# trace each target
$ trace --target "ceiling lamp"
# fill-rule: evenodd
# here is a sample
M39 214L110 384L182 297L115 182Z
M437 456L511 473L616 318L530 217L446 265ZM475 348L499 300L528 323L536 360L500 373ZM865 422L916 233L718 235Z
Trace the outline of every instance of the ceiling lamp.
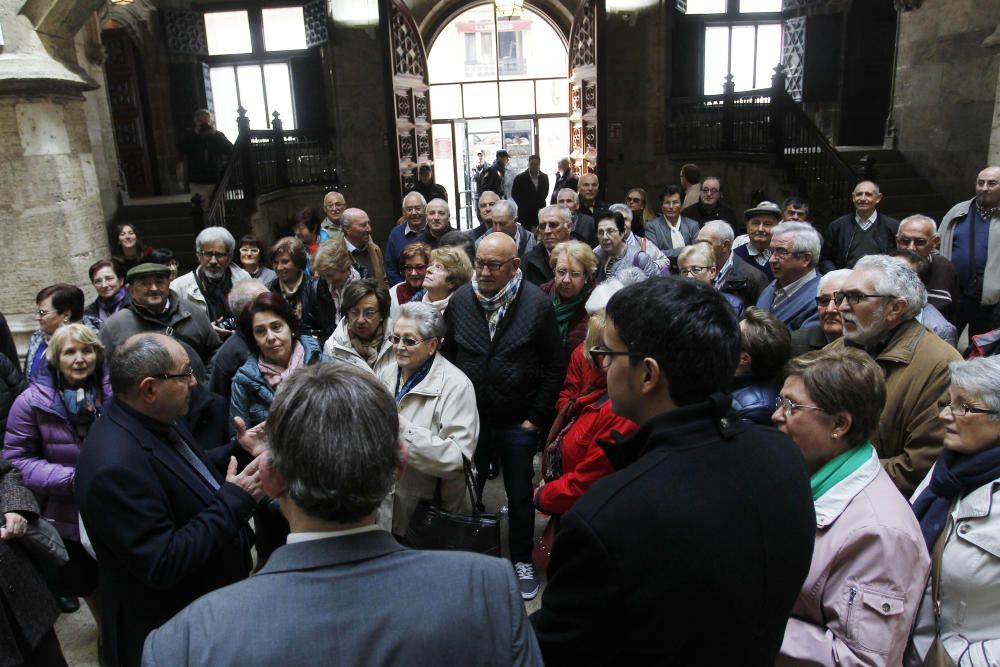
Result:
M494 0L496 14L497 18L512 19L516 19L521 17L523 8L524 0Z
M134 0L110 0L110 4L117 6L129 5L133 4Z

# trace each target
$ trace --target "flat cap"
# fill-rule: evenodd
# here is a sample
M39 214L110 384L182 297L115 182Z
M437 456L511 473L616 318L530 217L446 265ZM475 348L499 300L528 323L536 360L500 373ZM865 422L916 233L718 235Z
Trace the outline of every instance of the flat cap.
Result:
M162 264L156 263L148 262L137 265L128 271L126 277L126 282L130 282L137 279L150 276L161 275L169 277L170 273L170 268Z
M756 207L745 210L745 218L749 220L751 218L758 215L769 215L775 217L776 221L782 219L782 209L776 204L769 201L762 201Z

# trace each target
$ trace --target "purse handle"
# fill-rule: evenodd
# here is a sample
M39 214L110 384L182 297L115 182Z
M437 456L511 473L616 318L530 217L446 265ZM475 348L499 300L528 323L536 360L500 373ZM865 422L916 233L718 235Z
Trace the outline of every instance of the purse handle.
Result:
M477 472L468 458L463 455L463 466L467 489L472 502L473 516L477 518L483 513L485 513L485 507L483 502L481 493L478 492L477 477Z

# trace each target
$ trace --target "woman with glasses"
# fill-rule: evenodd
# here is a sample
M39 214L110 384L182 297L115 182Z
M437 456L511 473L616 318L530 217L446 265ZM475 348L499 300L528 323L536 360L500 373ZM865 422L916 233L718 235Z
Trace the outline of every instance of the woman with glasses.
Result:
M575 240L561 242L554 247L550 255L550 264L553 268L554 278L540 287L549 296L554 307L561 338L567 358L580 344L586 335L588 318L586 303L593 289L593 280L597 267L597 259L593 251L585 243Z
M115 313L129 305L130 301L128 294L124 286L125 272L121 264L115 260L103 259L94 263L89 269L89 277L98 297L84 309L84 314L102 323Z
M624 203L629 208L632 213L632 220L631 231L638 237L645 237L645 232L646 224L656 216L648 206L647 195L644 189L640 188L633 188L627 192Z
M392 533L404 535L417 502L432 500L440 488L441 508L451 512L466 512L472 508L465 482L463 458L472 461L479 433L479 417L474 388L470 380L438 351L446 326L441 313L430 304L411 302L401 306L399 316L388 339L395 352L395 364L385 364L378 372L379 378L396 400L400 424L400 438L407 445L408 456L405 470L382 507L380 523L388 526L390 514Z
M679 272L683 277L690 278L704 283L715 288L715 279L718 273L715 262L714 248L709 241L698 241L684 248L677 257ZM738 317L742 314L745 305L742 299L736 294L720 291L721 296L729 303Z
M77 503L74 497L76 467L87 433L111 397L111 388L104 370L104 349L96 334L88 327L79 323L71 323L55 331L45 352L45 360L31 379L29 387L16 399L8 416L2 454L20 470L26 486L44 500L42 516L53 524L63 539L70 557L70 561L51 576L60 609L66 614L79 609L78 597L88 598L97 590L97 565L80 544ZM88 603L97 619L96 600L89 598Z
M912 500L926 547L932 553L933 569L921 601L906 665L948 664L940 659L942 651L957 665L993 665L1000 662L1000 607L997 603L997 591L1000 586L1000 443L1000 357L987 357L950 363L951 382L946 400L940 401L940 419L945 427L944 447L931 470L915 491Z
M596 283L599 284L623 270L633 266L642 270L648 278L658 274L656 266L648 254L642 251L636 246L629 246L625 240L626 225L622 213L608 213L597 222L597 234L599 245L595 252L597 259Z
M390 317L394 320L399 307L408 302L422 289L425 276L430 260L431 247L426 243L420 241L405 245L401 251L398 269L403 277L403 281L389 288L391 302Z
M384 366L394 365L393 350L387 329L390 313L390 298L387 288L377 285L370 278L350 283L343 291L341 308L342 316L334 332L324 345L324 352L329 356L378 374Z
M789 435L801 451L810 476L816 516L816 536L810 569L788 622L776 665L900 665L929 569L929 558L914 515L886 472L870 440L876 430L886 398L885 382L879 366L862 350L843 348L811 352L790 361L785 368L786 377L772 417L777 428Z
M442 245L430 252L428 265L424 276L421 290L413 295L411 302L427 303L443 314L453 293L460 287L470 282L472 278L472 264L466 251L460 247Z
M240 238L238 246L238 263L252 278L260 281L265 285L270 285L277 277L274 271L262 263L263 246L254 234L249 234Z
M67 284L53 284L42 289L36 296L36 310L35 319L38 323L38 328L30 337L24 365L24 374L30 381L35 371L43 366L48 341L59 328L68 324L81 321L96 333L101 327L101 321L85 314L84 307L84 293L78 286Z

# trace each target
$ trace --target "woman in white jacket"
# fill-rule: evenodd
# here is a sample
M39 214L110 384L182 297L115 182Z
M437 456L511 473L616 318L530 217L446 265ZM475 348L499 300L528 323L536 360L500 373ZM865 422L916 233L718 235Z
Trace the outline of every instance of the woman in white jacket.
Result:
M386 289L368 278L350 283L343 290L341 298L341 317L333 333L324 344L323 353L336 359L370 371L378 375L381 369L388 367L394 368L391 345L388 334L391 329L390 318L390 296Z
M411 302L402 306L390 338L395 352L396 365L383 367L377 374L394 397L399 411L400 437L409 448L406 467L392 494L392 533L404 535L417 502L432 500L440 483L442 509L453 512L467 512L471 510L464 474L463 459L473 460L479 432L479 417L473 384L462 372L437 352L446 328L441 314L431 304ZM389 502L383 503L382 521L384 526Z

